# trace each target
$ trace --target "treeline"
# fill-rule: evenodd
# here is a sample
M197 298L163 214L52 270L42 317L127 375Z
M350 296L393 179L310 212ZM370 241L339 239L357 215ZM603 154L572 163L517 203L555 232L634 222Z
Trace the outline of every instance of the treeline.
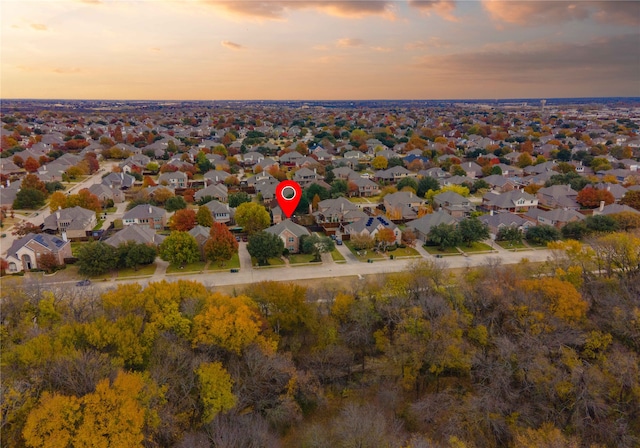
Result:
M454 274L432 261L418 261L405 272L356 283L347 290L328 286L316 290L291 283L262 282L228 295L188 281L122 285L108 292L44 289L36 283L3 283L1 445L5 446L42 446L313 447L632 447L640 445L640 240L631 234L610 234L588 246L574 241L553 244L553 257L542 266L525 263L506 267L496 262Z

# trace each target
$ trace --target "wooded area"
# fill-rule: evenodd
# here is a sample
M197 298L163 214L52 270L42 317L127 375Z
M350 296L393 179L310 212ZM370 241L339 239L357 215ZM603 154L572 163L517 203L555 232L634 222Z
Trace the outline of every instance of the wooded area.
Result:
M640 441L640 240L631 234L616 233L590 241L588 246L576 241L552 243L554 257L542 267L524 263L508 267L495 262L454 275L435 261L417 261L408 272L356 283L350 290L312 289L296 284L269 282L249 285L230 296L189 281L123 285L102 294L81 287L52 290L17 278L2 282L2 446L181 447L490 447L635 447Z

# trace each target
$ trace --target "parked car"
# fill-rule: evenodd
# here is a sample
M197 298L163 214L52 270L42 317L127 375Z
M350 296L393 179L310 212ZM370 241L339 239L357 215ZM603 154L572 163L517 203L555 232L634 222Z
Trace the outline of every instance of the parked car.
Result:
M85 280L78 281L76 284L76 286L89 286L91 283L92 282L88 279L83 279Z
M340 239L338 240L336 240L336 244L339 245L343 245L343 241Z

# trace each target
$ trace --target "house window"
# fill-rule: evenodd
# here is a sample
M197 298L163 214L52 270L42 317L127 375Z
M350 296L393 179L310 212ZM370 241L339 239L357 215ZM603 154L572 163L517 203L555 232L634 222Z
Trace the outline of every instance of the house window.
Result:
M293 243L294 241L294 237L289 237L288 240L289 243Z
M17 272L17 267L16 263L12 262L10 262L8 267L10 272Z

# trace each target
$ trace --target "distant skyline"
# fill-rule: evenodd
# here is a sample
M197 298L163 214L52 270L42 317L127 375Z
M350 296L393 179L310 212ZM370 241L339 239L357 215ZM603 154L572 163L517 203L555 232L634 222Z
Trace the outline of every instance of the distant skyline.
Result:
M1 6L0 98L151 100L327 100L525 98L640 96L640 1L510 1L488 0L464 1L326 1L110 0L3 0Z

